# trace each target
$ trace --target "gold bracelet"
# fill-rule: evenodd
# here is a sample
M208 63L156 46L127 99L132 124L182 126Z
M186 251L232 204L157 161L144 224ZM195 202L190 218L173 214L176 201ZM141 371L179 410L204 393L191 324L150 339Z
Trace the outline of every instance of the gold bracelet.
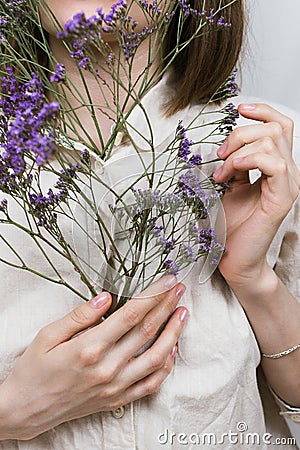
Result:
M300 344L299 344L279 353L273 354L266 354L262 353L262 356L266 358L275 359L277 359L287 355L291 353L300 348Z

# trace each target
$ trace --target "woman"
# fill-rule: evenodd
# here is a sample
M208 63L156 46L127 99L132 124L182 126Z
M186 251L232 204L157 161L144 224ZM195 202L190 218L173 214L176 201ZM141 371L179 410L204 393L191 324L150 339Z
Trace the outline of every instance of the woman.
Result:
M134 299L102 323L97 324L110 305L110 295L104 292L85 305L61 289L25 274L15 275L3 266L1 304L4 335L9 333L9 340L3 345L2 382L0 389L0 448L7 450L19 448L84 449L153 449L165 445L169 448L215 443L196 440L206 433L213 433L218 445L227 449L239 448L228 434L245 431L265 436L264 416L256 378L256 369L263 353L262 365L267 381L290 416L299 414L300 400L299 374L300 370L299 331L300 308L295 296L299 294L296 259L298 242L299 204L295 203L300 185L300 174L292 158L293 125L291 120L269 106L259 103L241 103L239 113L250 122L232 132L217 153L224 162L214 173L215 181L224 182L234 177L231 190L225 195L223 203L227 222L226 251L215 274L199 288L197 264L185 280L186 287L172 276L163 277L143 293L143 302ZM183 58L173 62L171 78L161 80L145 98L144 103L152 118L158 146L179 118L192 119L199 109L198 104L210 95L232 70L239 54L243 29L242 1L237 1L227 8L224 16L231 24L230 31L214 33L200 46L191 44ZM97 1L82 2L48 0L48 4L61 25L80 8L89 14L99 6ZM77 89L83 88L66 49L56 37L56 30L44 16L44 25L48 32L51 47L58 60L63 62ZM104 136L108 140L112 120L102 111L97 111ZM166 321L163 331L149 350L133 358ZM263 177L250 185L248 171L259 168ZM142 46L133 73L146 65ZM85 115L81 120L93 136L93 125ZM253 447L269 445L267 441L255 441ZM166 55L173 41L171 32L165 50ZM182 60L191 62L182 72ZM98 90L93 101L101 104ZM208 6L216 7L220 1L210 1ZM88 73L84 82L93 84Z

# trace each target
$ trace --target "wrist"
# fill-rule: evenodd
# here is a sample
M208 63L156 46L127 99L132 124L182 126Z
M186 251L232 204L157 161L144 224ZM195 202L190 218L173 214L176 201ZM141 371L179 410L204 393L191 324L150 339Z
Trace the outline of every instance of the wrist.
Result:
M270 305L274 306L274 302L276 298L276 293L278 289L280 281L273 269L267 264L262 265L259 270L245 276L237 278L229 283L228 284L244 307L249 303L254 304L259 303L261 308L264 304L268 307Z
M6 387L7 385L5 381L4 383L0 385L0 441L10 439L16 439L16 437L12 431L13 425L12 426L13 421L12 402L9 401L8 395L8 391Z
M32 438L30 431L26 429L26 418L24 408L20 404L16 405L18 398L15 382L11 382L10 375L0 386L0 441L13 439L20 440L27 440Z

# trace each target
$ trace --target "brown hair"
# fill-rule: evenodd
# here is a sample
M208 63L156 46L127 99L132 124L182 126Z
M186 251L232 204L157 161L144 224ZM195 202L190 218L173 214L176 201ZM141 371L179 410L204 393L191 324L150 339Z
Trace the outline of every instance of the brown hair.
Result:
M243 0L236 0L232 4L231 0L227 0L223 2L224 9L222 13L223 21L231 25L224 28L211 27L201 37L193 39L176 57L172 63L172 75L171 82L175 87L175 95L172 100L165 105L167 114L170 115L186 107L190 104L202 102L212 97L217 90L235 68L242 44L244 31L244 13ZM178 21L178 14L175 14L168 28L167 34L163 44L163 59L166 66L169 61L169 56L174 48L177 39ZM185 42L194 34L199 20L190 14L185 23L180 42ZM211 8L217 10L220 4L220 0L206 0L205 7L208 12ZM200 10L203 4L203 0L191 0L190 7Z
M231 25L225 28L212 26L200 38L194 38L176 57L172 62L172 76L170 81L175 87L175 96L165 106L166 115L171 115L193 103L199 103L213 97L213 95L235 68L242 44L245 23L243 0L196 0L189 0L190 7L201 10L204 4L207 11L219 9L220 3L225 7L222 11L223 20ZM164 66L168 65L173 50L176 44L178 28L178 8L168 27L167 32L162 44L162 57ZM41 41L40 32L36 28L33 32L32 48L24 50L30 67L30 52L34 51L37 55L40 63L47 68L47 56L36 43ZM194 33L200 20L189 14L184 24L183 31L180 38L180 42L186 42ZM47 39L47 33L44 31L44 38Z

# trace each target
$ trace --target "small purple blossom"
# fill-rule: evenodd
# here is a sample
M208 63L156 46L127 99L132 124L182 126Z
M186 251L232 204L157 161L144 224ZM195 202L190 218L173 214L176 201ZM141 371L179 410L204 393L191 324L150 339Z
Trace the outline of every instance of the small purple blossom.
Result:
M113 32L117 25L117 21L124 18L126 7L126 0L120 0L111 6L110 11L106 14L104 14L102 8L98 8L95 14L87 18L83 12L80 12L74 15L72 19L68 20L64 26L64 29L57 34L57 38L70 41L72 45L72 49L70 53L72 58L78 61L78 66L84 69L87 69L90 62L89 53L90 46L97 46L98 42L102 42L101 32Z
M217 17L217 13L214 9L210 9L209 15L207 15L207 21L211 24L215 24L220 28L226 28L231 26L231 24L224 21L224 20L223 16L219 17Z
M237 70L235 70L229 75L225 81L220 87L214 96L214 100L219 99L224 99L233 97L237 95L238 93L238 86L236 81L237 75Z
M220 110L220 113L224 114L224 116L221 121L219 128L220 133L226 136L227 136L231 133L233 129L237 124L236 120L239 118L239 113L237 108L233 103L229 103L224 107Z
M193 167L198 166L202 164L202 155L200 154L194 154L189 158L188 163L189 167Z
M179 139L179 142L178 157L183 160L187 162L188 158L191 153L190 147L193 145L193 141L188 139L186 136L186 132L187 130L183 127L182 122L180 120L176 130L176 138Z
M61 170L61 175L55 185L54 184L55 192L51 187L45 195L40 192L38 193L29 193L28 197L30 205L30 210L34 217L38 219L37 225L45 228L51 231L56 230L57 218L56 207L62 202L68 201L69 191L73 189L73 184L72 180L76 177L76 170L81 167L78 165L70 166L63 170Z
M0 201L0 212L5 213L3 214L7 214L7 210L8 204L7 199L4 199Z
M224 21L224 18L222 16L217 20L217 24L218 26L224 28L229 27L232 25L229 23Z
M64 81L65 77L65 69L63 64L57 63L55 73L51 74L50 77L50 82L53 83L61 83Z
M132 20L132 17L128 16L123 22L123 26L118 30L121 38L121 46L122 46L125 58L128 60L133 57L137 49L143 40L145 39L157 29L156 25L151 26L153 27L144 26L140 32L136 32L135 29L137 25L137 22Z
M184 15L187 16L191 14L197 17L200 17L205 16L206 12L205 10L200 11L196 9L191 7L189 3L188 4L186 0L178 0L179 5Z
M80 157L80 161L85 164L88 164L89 165L91 160L89 151L87 150L89 149L85 149L81 152Z
M170 21L173 17L175 15L175 11L170 11L172 12L167 12L165 15L164 19L165 23L171 22Z
M29 201L31 205L30 209L33 216L38 219L37 226L43 227L47 229L51 229L57 222L57 215L54 210L57 205L59 198L54 194L52 189L49 189L46 195L41 194L43 193L34 194L36 193L29 194Z
M7 8L7 15L2 16L0 19L0 26L4 27L7 26L14 26L15 22L25 24L27 19L26 16L30 11L27 7L27 0L7 0L3 2L4 12Z
M80 67L86 68L88 63L88 57L87 53L89 45L98 39L101 35L100 31L103 21L103 14L101 9L97 9L97 14L89 18L88 19L82 11L74 15L72 19L68 20L64 26L64 30L57 34L57 38L65 40L71 41L72 47L70 54L72 58L77 60Z
M159 7L157 2L155 1L152 2L154 3L149 3L148 0L140 0L139 2L140 4L143 8L149 15L151 17L159 16L161 14L161 10Z
M32 72L32 79L22 84L17 82L11 67L7 68L8 75L2 78L2 88L3 96L0 102L0 107L3 112L0 116L2 143L1 164L12 171L15 175L21 175L25 169L25 156L32 157L38 166L46 163L53 153L55 148L55 133L54 129L49 129L50 124L55 122L59 108L58 102L47 103L43 90L43 84L38 78L36 74Z
M190 170L180 176L178 184L178 188L181 195L184 201L192 210L197 220L206 218L210 209L220 200L222 193L214 191L211 195L207 193L204 187L203 180L200 179L198 175L195 174Z
M115 26L118 19L124 18L124 16L126 8L126 1L124 0L119 0L119 1L113 4L110 9L109 13L103 16L103 22L111 28L107 29L103 27L103 31L109 31Z
M178 275L179 271L179 265L175 262L172 260L169 259L165 261L164 266L166 270L166 273L171 274Z
M84 69L86 69L88 67L89 59L87 56L85 56L79 61L78 66Z

